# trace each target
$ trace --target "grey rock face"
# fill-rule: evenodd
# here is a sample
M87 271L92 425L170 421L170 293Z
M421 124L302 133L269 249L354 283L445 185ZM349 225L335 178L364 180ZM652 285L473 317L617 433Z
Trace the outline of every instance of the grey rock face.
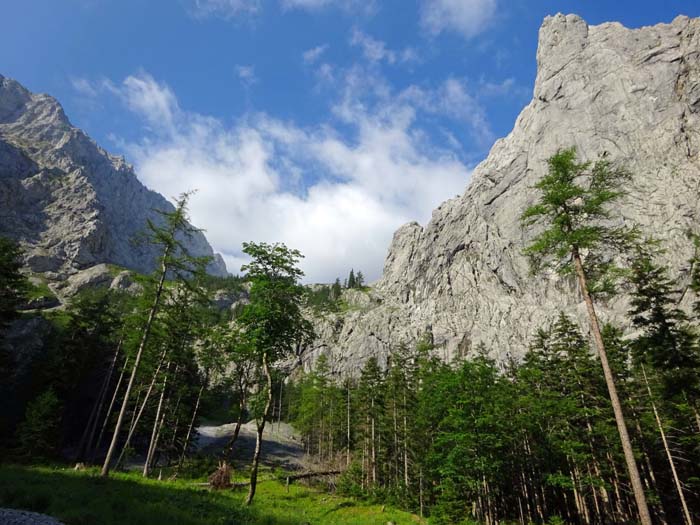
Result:
M662 240L673 275L680 283L687 283L691 245L686 236L688 229L700 230L700 19L678 17L671 23L631 30L613 22L591 27L575 15L546 17L539 33L538 68L532 101L521 112L510 135L496 142L485 160L477 167L463 196L442 203L424 228L413 222L398 229L389 249L382 278L375 286L382 302L343 315L329 316L316 322L320 338L306 354L306 367L321 353L326 353L334 370L355 375L366 358L376 355L382 363L390 351L402 344L412 345L425 334L433 340L445 359L469 353L482 343L497 359L522 356L534 331L563 311L585 322L585 311L572 280L554 275L532 277L521 251L533 234L522 231L518 217L538 197L532 186L546 171L546 160L559 149L575 145L581 158L595 161L602 154L634 173L629 193L617 211L622 221L638 224L645 234ZM600 308L601 317L625 325L626 300L622 298Z
M108 265L104 264L99 264L89 268L78 272L70 277L65 281L56 286L57 292L62 296L67 297L71 297L86 289L93 288L105 288L110 287L113 280L115 280Z
M154 266L158 251L144 243L136 243L139 234L145 230L147 218L157 222L161 219L154 210L172 211L173 206L161 195L146 188L137 179L132 167L121 158L110 155L91 140L85 133L71 125L58 102L48 95L32 94L15 81L0 75L0 234L20 239L26 251L26 263L33 272L70 272L100 263L111 263L141 272L149 272ZM214 253L202 234L197 233L187 242L192 254L215 256L208 270L215 275L226 275L226 268L220 256Z

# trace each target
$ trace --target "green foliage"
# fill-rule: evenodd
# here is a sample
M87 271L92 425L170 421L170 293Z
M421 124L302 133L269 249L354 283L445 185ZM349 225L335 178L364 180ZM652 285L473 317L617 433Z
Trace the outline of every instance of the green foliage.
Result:
M351 269L348 277L344 284L347 289L361 289L365 287L364 277L361 271L355 273L354 269ZM340 285L339 280L337 280L338 286Z
M615 282L621 276L621 270L614 262L613 256L628 247L637 236L636 230L621 226L612 226L610 209L624 194L623 186L632 178L629 172L605 159L599 160L593 164L577 162L575 147L558 151L548 161L549 172L535 186L541 193L539 201L524 212L521 217L522 226L529 227L543 224L544 230L537 234L523 253L530 259L533 271L537 272L549 266L566 275L573 271L573 255L578 254L586 258L586 270L591 292L606 293L613 291Z
M694 254L690 261L691 273L691 277L690 288L694 291L696 298L693 309L696 316L700 315L700 235L691 235L691 239L694 247Z
M632 267L631 283L633 287L630 314L634 326L642 330L642 334L636 339L633 345L637 362L647 363L660 373L664 383L664 391L667 398L683 394L694 399L700 398L700 350L697 332L689 325L687 316L677 305L677 298L681 294L673 288L673 284L667 276L667 270L653 261L659 254L648 246L638 248Z
M215 276L205 273L200 280L199 284L207 290L210 291L224 290L230 292L237 293L244 290L245 278L237 275L229 275L225 277Z
M337 279L335 284L331 286L317 285L315 288L306 288L306 303L309 307L313 308L316 313L331 312L335 312L339 311L340 305L340 296L341 294L339 282Z
M17 436L19 444L20 452L26 459L37 460L55 457L60 443L61 404L54 391L50 388L28 404L24 421L17 427Z
M55 298L55 294L54 294L46 283L42 281L36 284L32 283L28 281L27 283L25 295L26 299L33 300L38 299L51 298Z
M27 280L20 271L22 267L22 251L18 243L10 239L4 237L0 237L0 333L6 328L9 322L17 316L17 309L24 300L24 294L29 288Z
M261 360L265 356L272 363L293 353L298 346L303 346L314 336L310 322L304 318L301 311L304 295L304 288L297 282L303 273L297 266L299 260L302 256L299 251L288 248L282 244L252 243L244 243L243 251L253 259L242 268L251 284L249 304L245 306L236 321Z
M502 368L482 351L470 359L447 364L435 358L429 337L421 340L415 349L398 348L383 367L374 357L367 360L357 380L335 383L324 358L319 360L315 368L297 381L293 423L303 436L309 452L328 465L344 464L349 446L351 463L337 484L341 493L396 504L417 513L421 507L432 523L518 522L522 514L533 523L570 523L632 520L624 510L634 503L631 494L622 487L625 464L606 384L600 372L600 364L584 335L572 319L562 314L537 331L522 362L512 361ZM672 480L640 372L629 356L641 344L669 356L644 334L634 341L624 337L620 330L607 324L601 331L626 413L632 414L630 427L633 439L655 473L656 489L648 494L654 513L663 507L669 522L680 522ZM686 381L672 399L664 400L663 361L648 364L647 370L657 409L674 444L681 479L689 485L686 496L697 513L700 503L689 488L696 486L699 443L697 428L697 403ZM653 279L638 275L645 284L645 297L652 297ZM349 415L350 441L346 438ZM583 518L581 504L590 517ZM346 400L351 399L349 414Z

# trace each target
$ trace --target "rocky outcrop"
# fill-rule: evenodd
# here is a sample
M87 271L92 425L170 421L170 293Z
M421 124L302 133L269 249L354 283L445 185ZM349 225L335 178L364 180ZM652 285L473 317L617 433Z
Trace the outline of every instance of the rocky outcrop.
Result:
M631 30L613 22L591 27L576 15L546 17L540 30L537 57L538 68L532 101L521 112L510 135L496 142L487 157L475 170L465 193L440 205L425 228L413 222L397 230L389 250L382 277L374 289L382 298L368 309L328 316L317 321L318 341L304 356L308 367L321 352L327 354L334 370L354 374L369 356L376 356L383 362L390 351L402 344L413 345L420 336L430 336L445 359L468 353L483 344L497 358L522 355L533 332L562 310L583 320L585 313L572 280L551 274L533 278L521 252L531 234L522 230L518 216L538 197L532 186L546 171L546 159L562 147L576 146L581 158L593 160L602 155L627 167L634 174L628 195L617 212L621 221L638 224L645 234L662 240L673 275L681 284L687 281L691 246L685 234L689 229L700 230L700 19L678 17L671 23ZM602 317L624 325L626 305L624 298L600 308Z
M141 272L149 272L154 266L158 251L146 243L136 242L146 226L147 218L159 223L160 217L155 210L171 211L173 207L163 196L144 187L138 180L132 168L123 158L112 156L102 149L82 131L71 125L59 103L50 96L31 93L15 81L0 75L0 234L20 240L26 252L26 262L30 270L36 273L50 272L58 278L101 263L110 263ZM226 275L226 269L221 256L214 254L202 233L196 233L186 243L193 254L215 256L208 270L214 275Z

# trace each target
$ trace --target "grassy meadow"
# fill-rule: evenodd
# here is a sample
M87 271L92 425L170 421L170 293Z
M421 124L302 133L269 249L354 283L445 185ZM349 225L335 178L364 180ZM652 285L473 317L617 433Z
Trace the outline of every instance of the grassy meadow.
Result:
M13 466L0 466L0 507L15 508L48 514L61 520L67 525L113 525L117 524L172 525L304 525L384 525L390 521L397 525L422 523L417 516L385 507L336 496L296 483L291 484L288 493L284 484L276 480L266 480L259 483L255 503L248 508L243 505L247 487L231 490L213 491L195 484L197 479L162 481L142 478L138 472L114 472L108 480L100 478L96 469L80 471L59 467Z

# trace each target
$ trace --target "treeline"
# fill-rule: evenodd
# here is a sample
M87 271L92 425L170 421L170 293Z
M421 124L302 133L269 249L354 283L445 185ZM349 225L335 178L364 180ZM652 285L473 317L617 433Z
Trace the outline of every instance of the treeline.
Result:
M161 250L157 270L150 276L133 276L138 293L106 289L87 290L74 297L64 309L42 314L24 314L23 323L42 328L33 349L21 337L12 342L2 341L6 395L14 400L2 411L10 432L3 436L5 455L14 460L37 462L65 457L82 464L101 463L106 476L112 468L124 467L136 457L143 462L144 477L157 465L181 466L191 445L203 391L207 385L209 370L201 365L204 349L196 344L211 326L220 320L220 314L211 303L211 288L234 288L240 285L237 278L220 279L218 283L204 272L209 259L190 255L179 240L191 232L186 213L187 196L183 196L173 212L162 214L158 223L149 223L147 240ZM27 288L20 273L21 259L17 245L10 256L16 267L3 266L1 273L4 279L14 276L17 284L3 288L7 295L13 297L14 308L7 311L8 319L19 317L16 311Z
M343 451L348 470L341 486L350 492L377 493L447 523L475 520L489 524L507 521L591 523L694 523L699 514L700 461L700 357L697 300L691 318L678 305L691 289L700 293L700 273L697 254L691 262L691 286L678 291L659 262L658 244L641 238L639 230L613 218L614 205L623 195L632 175L604 158L594 163L578 162L574 148L558 152L548 160L549 171L535 186L541 196L521 217L524 228L538 228L524 251L535 274L547 269L575 281L586 308L590 342L566 315L539 330L523 362L513 362L503 369L487 358L486 348L471 360L446 365L438 360L423 345L412 352L396 351L384 372L370 359L357 382L330 383L324 362L298 385L299 402L295 420L305 437L307 449L322 459L338 461L337 455ZM636 331L634 338L625 338L615 327L602 325L596 312L596 303L616 296L624 285L632 295L630 321ZM341 400L346 399L344 416L338 414Z
M306 450L320 461L347 468L338 485L341 492L388 501L432 518L437 523L591 523L636 523L637 512L600 363L578 326L563 314L536 333L523 361L498 364L483 350L471 359L445 363L433 354L427 341L410 350L400 349L391 355L385 370L370 358L358 378L335 382L325 359L321 357L313 370L288 388L292 421L302 434ZM646 258L635 265L632 320L640 335L634 339L623 338L621 332L608 324L603 331L654 523L680 524L685 522L682 496L693 524L700 516L700 356L696 331L698 316L688 319L675 305L676 294L661 269ZM695 272L695 287L700 291L700 272Z
M103 476L136 460L145 476L164 468L168 476L177 476L192 450L196 427L203 407L237 423L236 432L221 455L223 460L230 459L241 424L255 420L259 439L252 465L248 503L254 498L264 425L271 418L273 389L284 370L278 365L310 340L314 333L300 313L305 297L297 264L302 254L281 244L245 243L243 249L250 259L244 280L238 277L214 278L205 274L209 258L191 256L181 241L194 231L187 218L187 195L181 196L173 212L163 213L159 223L148 223L148 241L161 250L157 268L151 275L137 277L140 293L98 289L73 298L65 310L45 314L51 322L25 313L23 322L46 328L31 356L20 340L15 348L6 338L9 326L17 317L29 284L21 273L21 252L16 243L1 238L0 277L0 370L3 399L12 399L0 413L3 419L2 454L14 461L36 462L67 457L78 464L101 464ZM218 309L214 301L216 291L239 292L248 290L236 311Z
M343 290L362 290L366 288L366 284L362 272L358 270L357 275L352 268L347 278L341 283L340 278L336 278L333 284L329 285L314 285L307 289L307 304L317 312L329 311L334 312L340 311L343 306L341 300Z

